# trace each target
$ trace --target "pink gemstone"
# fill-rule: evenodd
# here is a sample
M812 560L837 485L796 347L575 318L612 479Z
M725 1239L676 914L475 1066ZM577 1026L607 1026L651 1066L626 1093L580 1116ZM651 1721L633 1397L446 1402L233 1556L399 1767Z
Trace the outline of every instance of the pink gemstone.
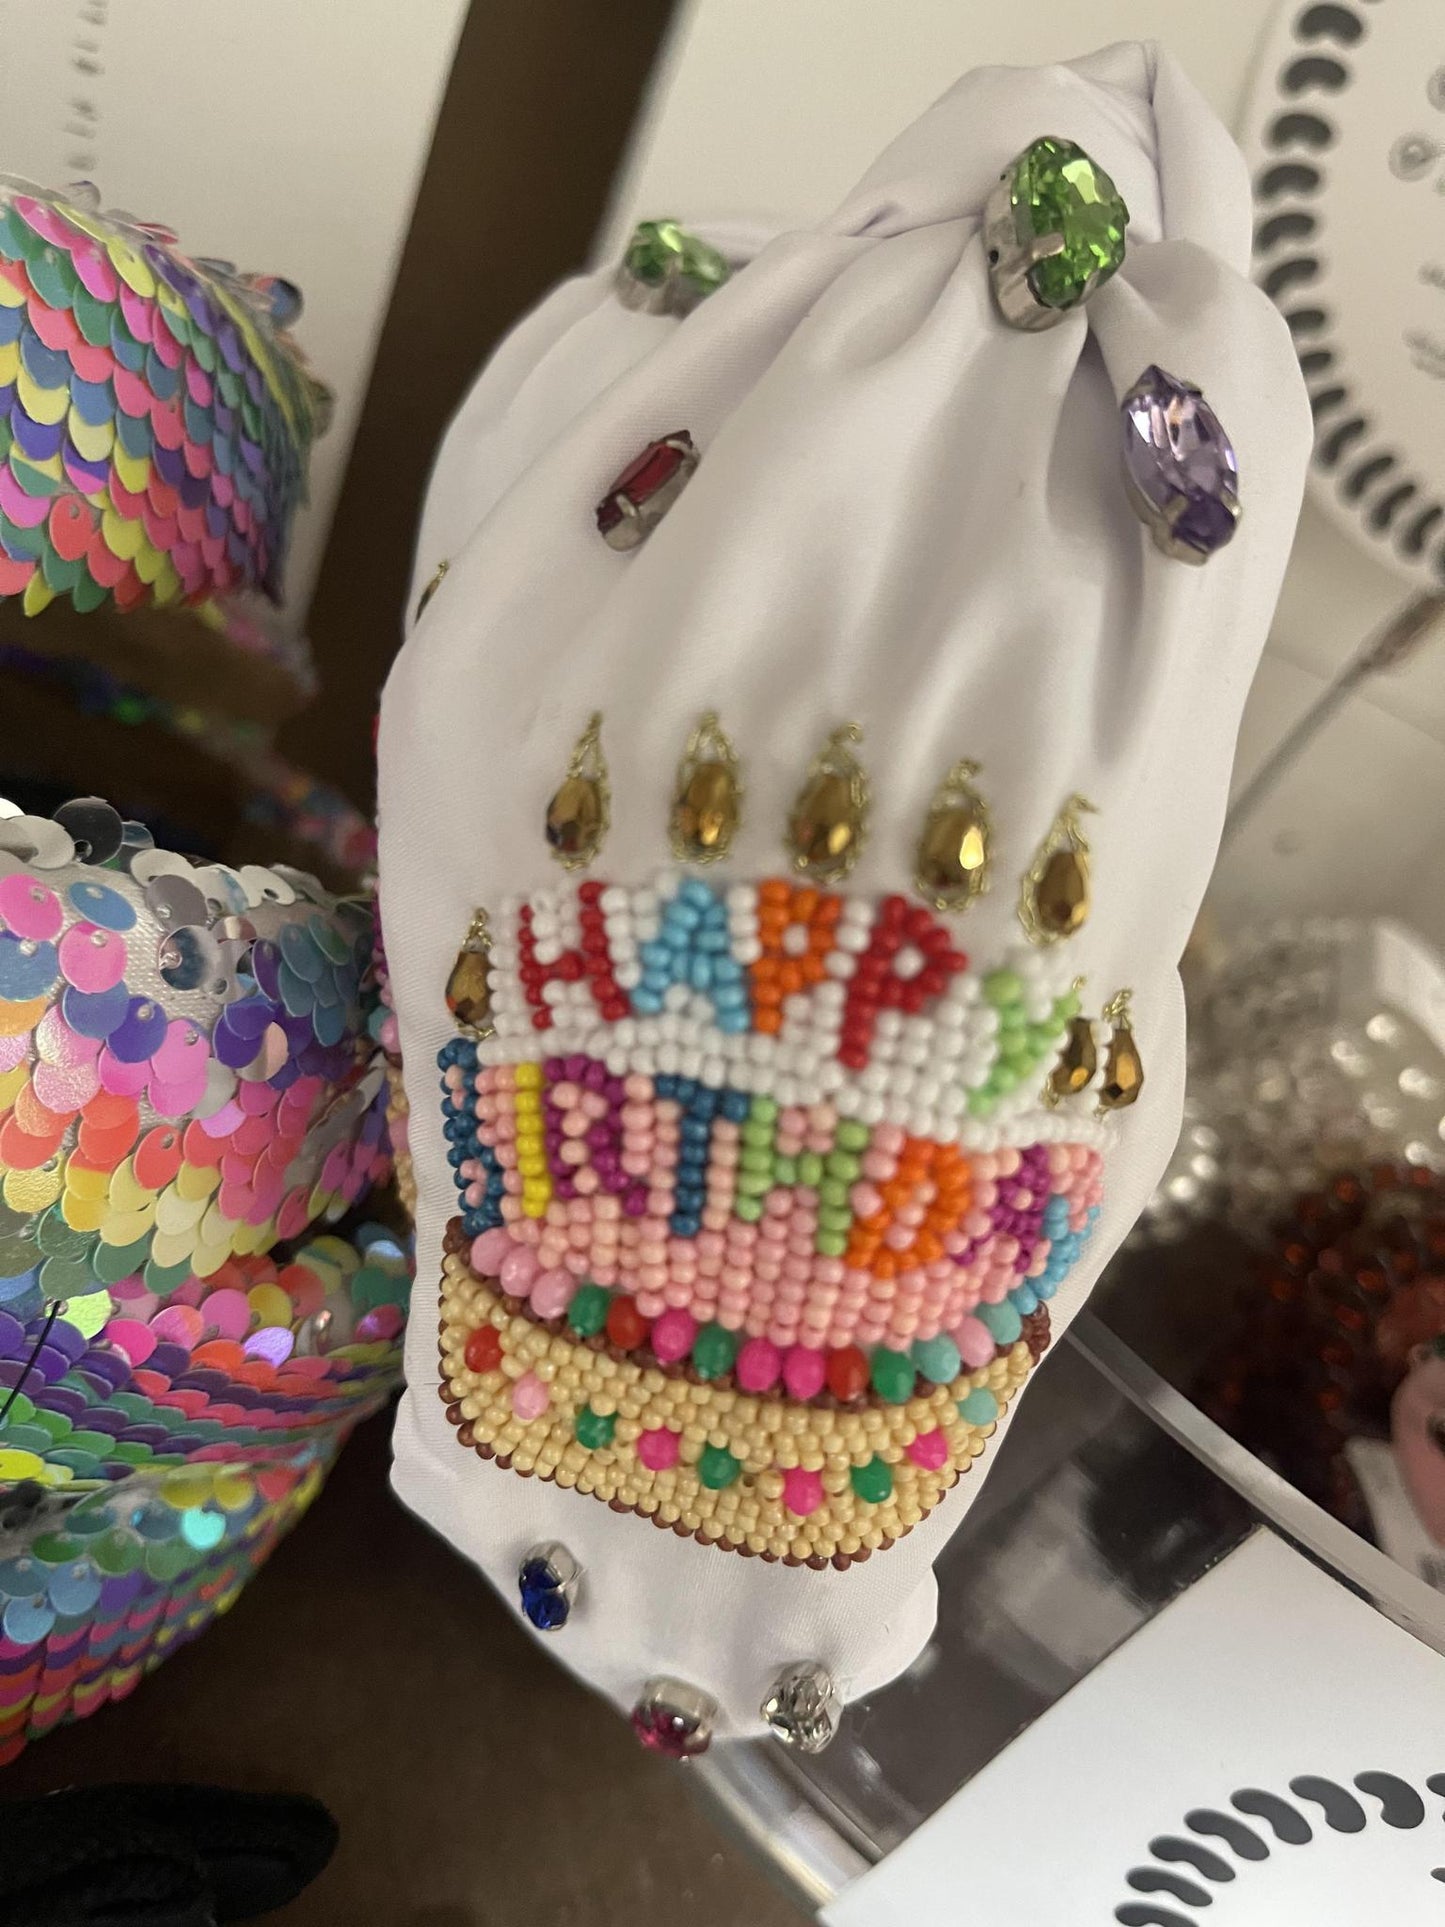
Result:
M982 1321L970 1315L963 1318L952 1333L964 1363L973 1368L988 1364L993 1360L996 1350L994 1338Z
M655 1428L642 1433L637 1442L637 1455L644 1465L655 1472L672 1468L678 1461L680 1446L680 1435L666 1428Z
M683 1309L670 1309L663 1312L654 1322L651 1333L651 1345L656 1358L663 1363L673 1363L687 1356L691 1349L697 1330L696 1320Z
M949 1455L947 1441L941 1428L931 1432L919 1435L906 1449L908 1457L913 1463L926 1470L937 1471L945 1465Z
M824 1496L821 1478L818 1473L795 1466L783 1474L784 1502L789 1511L799 1516L807 1516L822 1505Z
M800 1401L807 1401L817 1396L826 1381L826 1360L823 1352L799 1345L788 1347L783 1364L783 1379L789 1395Z
M515 1382L512 1392L512 1408L515 1415L526 1423L543 1415L550 1405L550 1393L547 1386L532 1372L528 1372Z
M530 1292L540 1268L537 1256L530 1246L514 1243L503 1261L499 1275L499 1280L504 1291L516 1297L526 1297Z
M538 1318L546 1320L562 1316L577 1291L577 1282L566 1269L554 1268L541 1272L531 1287L530 1303Z
M470 1254L472 1268L479 1276L494 1277L498 1275L504 1261L513 1248L514 1241L502 1227L495 1227L479 1234L472 1244Z
M764 1338L753 1338L746 1342L739 1353L736 1365L737 1384L745 1391L759 1393L769 1390L778 1380L782 1367L782 1356L777 1346Z

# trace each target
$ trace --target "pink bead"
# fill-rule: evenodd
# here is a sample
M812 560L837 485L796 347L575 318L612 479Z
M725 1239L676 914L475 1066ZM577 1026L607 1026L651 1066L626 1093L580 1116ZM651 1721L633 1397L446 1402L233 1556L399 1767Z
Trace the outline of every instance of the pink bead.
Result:
M545 1320L560 1317L566 1310L577 1290L577 1283L565 1268L545 1269L538 1275L532 1287L530 1298L531 1306L538 1317Z
M849 1202L855 1216L861 1219L870 1219L883 1209L883 1198L872 1183L859 1182L854 1184L849 1193Z
M590 1195L598 1191L600 1179L596 1169L589 1165L580 1167L574 1172L572 1181L579 1193Z
M878 1148L895 1156L903 1149L906 1142L906 1135L900 1126L885 1122L874 1128L872 1143Z
M697 1329L696 1323L685 1309L669 1309L656 1319L651 1332L651 1347L661 1363L674 1363L687 1356L690 1351ZM662 1292L667 1280L664 1271L663 1278L655 1285L650 1273L644 1273L641 1278L644 1287Z
M941 1428L919 1435L906 1449L908 1458L923 1470L937 1471L945 1465L949 1456L947 1440Z
M952 1334L965 1364L975 1369L993 1361L996 1348L994 1338L982 1321L970 1315L964 1318L955 1328Z
M863 1156L860 1167L866 1179L876 1182L887 1182L896 1174L896 1159L877 1149L870 1148Z
M824 1494L820 1474L796 1466L785 1471L783 1476L784 1502L788 1510L799 1516L807 1516L822 1506Z
M513 1249L513 1241L504 1229L496 1226L481 1233L473 1241L470 1253L472 1267L480 1276L496 1276L505 1260Z
M638 1439L636 1448L638 1457L649 1470L658 1471L669 1469L677 1463L680 1449L680 1434L665 1428L656 1428L643 1432Z
M524 1421L531 1421L541 1416L548 1410L550 1403L550 1393L547 1386L532 1372L528 1372L515 1382L512 1392L512 1407L514 1415Z
M764 1338L752 1338L743 1347L738 1356L736 1367L737 1382L741 1389L755 1393L767 1391L778 1381L783 1361L776 1347Z
M1011 1147L999 1151L995 1155L996 1174L1000 1177L1010 1177L1016 1175L1021 1167L1022 1160L1019 1152Z
M626 1097L633 1102L639 1103L649 1101L653 1094L653 1085L650 1077L639 1073L632 1073L625 1078L624 1089Z
M969 1210L963 1220L963 1228L971 1239L976 1240L988 1236L992 1227L992 1221L987 1211L980 1209Z
M801 1401L810 1400L821 1392L826 1378L826 1362L822 1351L796 1346L788 1350L783 1365L783 1379L790 1396Z
M537 1256L529 1246L513 1244L500 1266L499 1278L504 1290L514 1296L527 1297L539 1268Z

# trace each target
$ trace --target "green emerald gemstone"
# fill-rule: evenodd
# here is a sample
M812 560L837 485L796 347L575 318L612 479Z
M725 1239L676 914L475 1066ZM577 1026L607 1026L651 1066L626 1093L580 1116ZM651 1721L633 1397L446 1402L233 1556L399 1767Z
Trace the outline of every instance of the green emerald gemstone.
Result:
M692 1349L692 1362L701 1378L711 1380L730 1370L735 1361L739 1345L738 1335L717 1324L709 1324L698 1333Z
M625 258L628 271L642 282L656 287L675 274L686 281L699 298L706 296L729 279L729 264L720 252L670 219L640 223L634 233Z
M702 1485L713 1490L722 1489L734 1481L741 1468L741 1462L724 1447L705 1446L698 1461L698 1477Z
M874 1390L888 1403L901 1404L911 1396L915 1387L916 1371L912 1359L905 1354L880 1347L874 1351L871 1363L871 1379Z
M593 1282L582 1286L573 1297L567 1312L568 1321L574 1331L583 1337L595 1336L605 1324L610 1303L610 1294L607 1289Z
M614 1415L605 1415L597 1413L588 1406L577 1414L574 1427L577 1441L588 1450L595 1450L610 1445L615 1432L616 1420Z
M1032 143L1015 164L1009 189L1017 237L1023 246L1042 236L1061 236L1062 251L1034 264L1027 275L1036 298L1046 307L1063 310L1074 307L1115 272L1124 260L1128 208L1108 175L1075 143L1055 138L1042 138Z
M893 1476L890 1468L884 1460L876 1456L865 1465L853 1467L850 1472L850 1482L857 1497L868 1503L876 1504L884 1501L891 1495L893 1487Z

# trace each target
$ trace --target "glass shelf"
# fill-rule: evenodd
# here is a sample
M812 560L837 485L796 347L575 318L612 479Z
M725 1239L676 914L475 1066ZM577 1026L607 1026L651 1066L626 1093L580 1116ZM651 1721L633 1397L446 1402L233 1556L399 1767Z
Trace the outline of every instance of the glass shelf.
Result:
M902 1841L1063 1694L1259 1525L1268 1526L1416 1636L1445 1653L1445 1599L1289 1486L1206 1417L1092 1311L1079 1315L1019 1407L984 1488L938 1562L940 1613L935 1637L906 1676L847 1710L838 1738L824 1754L805 1759L765 1740L718 1747L699 1765L699 1782L722 1814L803 1904L817 1908Z

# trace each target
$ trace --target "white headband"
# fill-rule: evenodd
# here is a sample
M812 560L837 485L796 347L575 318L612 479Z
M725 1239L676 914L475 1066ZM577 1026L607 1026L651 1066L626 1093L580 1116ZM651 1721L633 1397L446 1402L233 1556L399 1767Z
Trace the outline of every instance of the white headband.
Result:
M1310 441L1308 409L1284 324L1246 277L1249 194L1239 154L1182 74L1157 49L1123 45L1067 67L972 73L888 149L830 222L778 236L684 320L625 306L608 271L563 286L504 343L466 400L441 450L421 532L416 590L448 565L388 682L380 730L381 898L419 1178L418 1273L396 1450L396 1489L512 1597L529 1548L552 1546L551 1579L584 1578L553 1651L623 1708L664 1675L714 1700L717 1732L752 1733L773 1677L810 1661L851 1698L893 1677L922 1647L935 1613L931 1564L999 1447L991 1421L1030 1368L1045 1321L1057 1338L1142 1207L1176 1138L1182 1074L1181 955L1215 854L1237 724L1288 554ZM1128 254L1116 275L1043 334L1005 325L995 306L979 215L1003 168L1040 134L1078 143L1128 201ZM1154 547L1124 493L1120 399L1152 365L1199 387L1237 449L1243 515L1235 540L1196 569ZM832 911L798 898L785 834L810 765L831 731L852 722L869 793L863 847L852 873L817 885ZM1099 1084L1053 1111L1040 1094L1069 1032L1073 979L1092 1018L1125 987L1149 1085L1138 1106L1096 1118ZM725 862L677 863L669 848L680 757L708 711L737 755L742 797ZM960 911L930 907L914 885L920 833L947 772L976 763L953 803L987 810L989 891ZM600 538L593 511L634 456L681 430L701 459L654 532L627 554ZM1059 943L1031 943L1018 916L1039 851L1072 796L1091 851L1087 921ZM609 794L601 847L575 872L560 869L544 835L546 809L594 712ZM487 1038L460 1038L443 991L475 912L486 911ZM871 1387L838 1406L825 1367L850 1346L877 1367ZM808 1548L825 1571L720 1552L744 1519L757 1549ZM553 835L590 846L599 792L582 790ZM1012 1313L997 1274L1041 1251ZM441 1357L435 1338L446 1226L463 1216L448 1264ZM721 1209L720 1279L697 1221ZM895 894L903 934L889 951L878 901ZM892 1357L924 1360L895 1397ZM677 1534L615 1510L641 1502ZM444 1136L438 1053L451 1084ZM930 968L925 996L897 988Z

